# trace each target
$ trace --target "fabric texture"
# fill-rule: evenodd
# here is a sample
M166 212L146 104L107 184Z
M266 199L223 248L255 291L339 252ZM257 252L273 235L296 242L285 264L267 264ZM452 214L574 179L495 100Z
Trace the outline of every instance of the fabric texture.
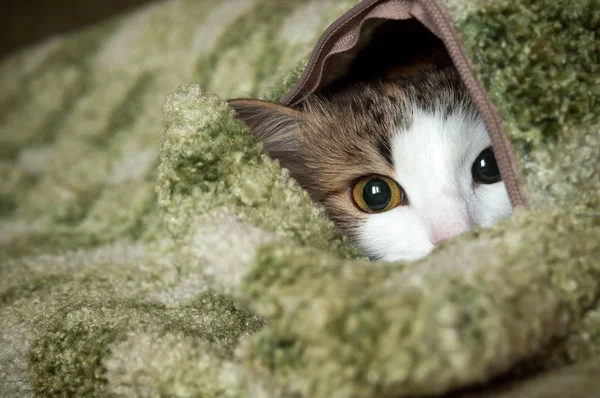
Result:
M158 3L86 30L45 42L0 61L0 396L281 397L395 397L446 394L455 397L498 397L597 396L600 342L600 0L445 0L480 78L500 112L517 155L519 172L531 206L488 230L478 230L448 242L421 261L410 263L366 262L283 169L267 157L223 100L248 95L279 101L301 74L308 55L323 29L357 1L178 0Z

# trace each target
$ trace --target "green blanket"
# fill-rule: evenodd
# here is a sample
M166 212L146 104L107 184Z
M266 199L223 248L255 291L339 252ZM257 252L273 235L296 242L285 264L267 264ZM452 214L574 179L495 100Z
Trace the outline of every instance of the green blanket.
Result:
M261 96L278 101L296 80L322 30L357 1L182 0L158 3L70 36L55 38L0 61L0 396L281 397L398 397L448 393L463 397L593 397L600 391L600 126L600 0L445 0L480 78L499 110L517 154L519 175L530 205L491 229L474 231L444 244L425 259L414 263L366 262L281 168L265 155L223 100L235 96Z

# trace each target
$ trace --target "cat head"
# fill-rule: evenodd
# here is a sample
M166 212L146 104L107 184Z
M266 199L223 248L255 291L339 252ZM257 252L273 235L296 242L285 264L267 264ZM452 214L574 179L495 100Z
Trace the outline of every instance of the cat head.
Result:
M323 205L328 215L369 258L386 260L417 259L427 254L440 242L479 226L487 227L497 220L511 214L512 206L498 170L487 131L462 82L453 69L447 68L390 80L374 80L341 85L310 97L294 108L259 100L239 99L228 101L239 117L262 143L267 154L278 161L315 201Z

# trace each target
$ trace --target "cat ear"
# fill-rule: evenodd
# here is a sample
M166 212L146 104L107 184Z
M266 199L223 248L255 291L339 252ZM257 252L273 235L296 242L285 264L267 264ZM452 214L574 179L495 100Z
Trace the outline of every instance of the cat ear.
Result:
M226 102L236 111L238 120L242 122L248 127L255 138L262 143L265 151L269 156L279 161L282 167L292 169L297 155L297 151L299 143L297 139L298 129L298 123L303 117L302 113L298 111L280 104L254 99L233 99Z

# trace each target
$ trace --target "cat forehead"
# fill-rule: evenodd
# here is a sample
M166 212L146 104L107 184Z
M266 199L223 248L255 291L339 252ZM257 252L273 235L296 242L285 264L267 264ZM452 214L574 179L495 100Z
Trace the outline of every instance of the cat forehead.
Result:
M393 100L384 95L382 82L372 82L370 83L359 83L348 86L342 91L313 96L303 103L300 109L310 122L317 126L326 127L332 131L339 130L343 127L348 130L364 135L372 132L364 131L364 127L377 127L383 125L392 125L400 120L401 113L399 109L401 102L397 100Z
M324 162L338 165L342 162L359 165L367 167L373 163L379 163L379 159L383 157L391 162L391 140L398 127L408 125L410 116L400 110L400 104L393 102L381 95L373 85L362 85L336 96L332 99L316 98L305 104L302 110L306 122L301 132L304 147L315 154L324 154L320 158Z
M441 110L446 116L470 101L465 87L455 70L451 68L437 71L419 74L406 78L391 80L372 80L338 85L323 93L310 96L299 107L314 132L319 134L314 139L335 139L337 134L343 134L345 138L353 137L377 144L379 138L388 134L390 129L405 128L412 122L412 109L417 108L432 112Z
M391 140L391 153L395 171L399 177L413 175L427 181L431 179L438 182L445 177L455 177L457 173L470 172L471 165L480 152L491 145L491 141L482 120L472 107L464 106L446 115L443 109L432 112L417 109L413 111L414 117L413 123L406 129L396 133Z
M454 135L452 126L459 124L467 130L473 127L471 122L465 123L461 121L478 119L477 113L462 84L452 74L430 73L421 78L405 79L394 81L377 81L356 83L321 96L314 96L304 103L300 109L306 122L302 132L306 146L320 153L319 148L327 148L328 152L347 152L349 162L365 162L360 154L371 155L379 154L391 161L391 153L392 141L396 134L413 130L428 130L423 133L431 134L433 129L439 133L448 132ZM426 125L428 115L437 123ZM452 138L462 141L460 135ZM433 137L425 135L425 141ZM410 137L416 140L421 137ZM431 141L433 145L439 141ZM407 147L415 146L407 143Z

